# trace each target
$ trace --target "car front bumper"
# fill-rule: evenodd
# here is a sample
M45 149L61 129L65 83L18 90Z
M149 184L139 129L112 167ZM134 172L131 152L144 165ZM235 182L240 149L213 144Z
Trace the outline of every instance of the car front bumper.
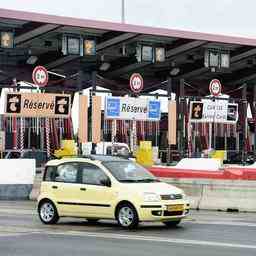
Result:
M139 206L138 212L140 221L160 221L177 220L181 219L185 217L189 214L190 207L189 202L182 200L176 201L162 201L158 203L144 203Z

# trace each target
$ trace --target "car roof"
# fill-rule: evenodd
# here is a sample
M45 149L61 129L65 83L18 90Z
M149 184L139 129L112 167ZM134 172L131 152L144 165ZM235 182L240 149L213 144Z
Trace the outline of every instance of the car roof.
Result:
M117 156L105 155L91 155L90 158L92 160L97 160L102 162L111 161L128 161L128 160Z
M96 161L99 162L117 162L124 161L122 162L129 161L129 160L119 157L103 155L91 155L87 156L64 156L64 157L60 159L56 159L48 161L46 165L49 166L54 166L58 165L62 163L73 162L83 162L87 163L88 162L92 163Z

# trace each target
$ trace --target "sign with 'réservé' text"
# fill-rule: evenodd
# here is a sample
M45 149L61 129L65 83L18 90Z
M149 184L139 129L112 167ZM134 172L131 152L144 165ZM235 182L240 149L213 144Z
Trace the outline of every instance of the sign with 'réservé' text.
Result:
M5 100L5 114L10 116L25 117L59 117L66 118L70 116L71 99L70 95L62 94L37 93L20 93L7 93Z
M161 116L160 100L154 100L142 98L114 97L107 97L105 104L105 118L108 119L134 120L155 121L159 121Z

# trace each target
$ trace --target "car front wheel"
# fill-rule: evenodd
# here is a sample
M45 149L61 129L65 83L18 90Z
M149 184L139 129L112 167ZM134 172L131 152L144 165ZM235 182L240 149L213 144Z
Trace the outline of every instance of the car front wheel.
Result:
M59 219L58 213L56 208L52 201L47 200L40 203L38 210L39 216L41 221L45 224L56 224Z
M117 220L120 226L124 227L122 228L132 229L137 227L139 222L138 215L136 209L130 204L126 203L119 206L117 212Z

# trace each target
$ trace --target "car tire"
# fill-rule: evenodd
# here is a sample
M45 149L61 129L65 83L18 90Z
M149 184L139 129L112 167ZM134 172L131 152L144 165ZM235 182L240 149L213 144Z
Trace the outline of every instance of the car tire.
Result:
M123 203L125 204L122 204L118 207L116 217L119 225L124 228L127 229L133 229L137 227L139 222L139 220L137 212L135 208L132 204L127 203Z
M175 227L180 224L181 220L176 220L174 221L164 221L163 223L168 227Z
M88 223L93 224L95 224L100 220L96 218L88 218L86 219Z
M38 212L40 220L45 224L55 224L58 222L59 218L59 216L56 208L53 202L49 200L45 200L41 202L40 203L38 208Z

